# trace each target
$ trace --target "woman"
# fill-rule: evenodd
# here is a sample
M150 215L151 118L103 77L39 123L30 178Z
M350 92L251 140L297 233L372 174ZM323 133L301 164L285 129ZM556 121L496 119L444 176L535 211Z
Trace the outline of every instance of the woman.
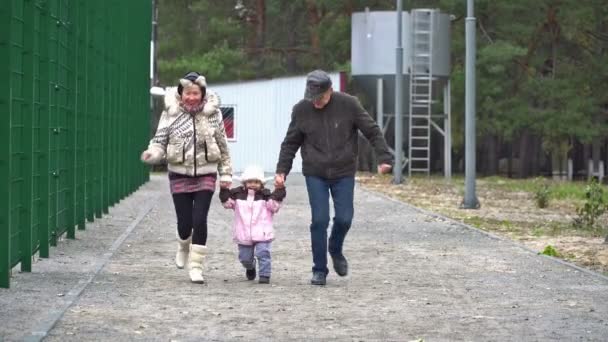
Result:
M232 167L218 97L206 89L206 82L204 77L195 72L190 72L181 79L177 88L169 89L165 97L165 109L161 116L155 136L150 142L147 150L142 153L141 160L149 164L157 164L166 159L168 166L170 186L177 217L178 248L175 260L176 266L181 269L190 258L189 273L191 281L195 283L204 283L203 264L207 251L207 217L214 191L218 172L220 176L220 188L229 188L232 180Z

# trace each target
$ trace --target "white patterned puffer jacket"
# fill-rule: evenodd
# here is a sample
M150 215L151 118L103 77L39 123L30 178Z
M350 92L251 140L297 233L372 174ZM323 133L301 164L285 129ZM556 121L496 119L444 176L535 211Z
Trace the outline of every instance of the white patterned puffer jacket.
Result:
M218 172L220 176L220 181L232 181L232 168L225 130L223 125L219 99L217 95L208 89L205 96L206 103L202 111L193 116L183 111L179 104L179 95L176 87L167 89L165 96L165 109L161 116L156 133L150 142L147 151L151 156L146 162L150 164L159 164L166 160L169 171L190 176L194 176Z

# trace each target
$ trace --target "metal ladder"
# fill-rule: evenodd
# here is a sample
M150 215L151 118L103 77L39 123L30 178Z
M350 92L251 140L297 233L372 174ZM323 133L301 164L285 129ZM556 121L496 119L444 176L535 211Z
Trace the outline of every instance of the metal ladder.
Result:
M412 10L412 46L410 78L409 121L409 142L408 146L409 176L414 172L430 174L430 151L432 116L432 105L438 101L433 100L433 67L432 63L434 15L432 10Z

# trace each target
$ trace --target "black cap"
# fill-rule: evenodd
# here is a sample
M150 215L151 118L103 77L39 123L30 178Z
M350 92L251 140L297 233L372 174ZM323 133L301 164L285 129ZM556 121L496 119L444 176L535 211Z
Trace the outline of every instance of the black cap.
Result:
M199 73L191 71L192 72L189 72L182 78L187 79L193 82L197 80L196 79L201 75Z
M325 71L321 70L314 70L307 75L306 88L304 98L307 100L313 101L317 99L324 93L333 85L329 76Z

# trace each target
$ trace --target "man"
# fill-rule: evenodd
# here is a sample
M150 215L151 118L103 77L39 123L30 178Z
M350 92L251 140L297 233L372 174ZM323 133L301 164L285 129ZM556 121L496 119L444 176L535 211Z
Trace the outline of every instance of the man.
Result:
M323 70L315 70L308 74L306 83L305 98L293 107L292 118L282 145L276 170L275 186L282 187L289 172L296 152L300 147L312 216L312 221L310 226L313 261L311 285L325 285L328 272L327 263L327 255L328 249L332 258L334 269L339 276L346 276L348 272L348 263L342 252L345 237L350 228L354 212L353 204L354 180L358 150L358 130L374 145L379 162L378 173L390 173L393 158L380 129L356 98L347 94L333 91L331 79ZM329 194L333 197L335 215L328 245L327 232L329 221Z

